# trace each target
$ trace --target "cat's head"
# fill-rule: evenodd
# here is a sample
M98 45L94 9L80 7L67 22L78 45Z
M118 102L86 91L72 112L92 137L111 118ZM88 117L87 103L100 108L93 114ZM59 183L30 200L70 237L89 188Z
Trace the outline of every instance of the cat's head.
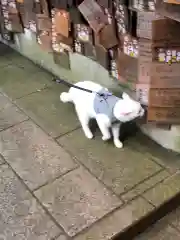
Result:
M116 118L117 119L122 122L127 122L143 116L145 112L140 103L132 99L128 94L124 93L123 92L122 98L118 100L114 107L114 115Z

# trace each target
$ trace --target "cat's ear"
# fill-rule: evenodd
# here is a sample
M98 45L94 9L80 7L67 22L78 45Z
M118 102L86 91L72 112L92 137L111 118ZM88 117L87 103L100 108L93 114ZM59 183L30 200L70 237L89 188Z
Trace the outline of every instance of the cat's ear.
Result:
M128 94L124 92L123 91L122 98L125 100L129 100L130 98Z

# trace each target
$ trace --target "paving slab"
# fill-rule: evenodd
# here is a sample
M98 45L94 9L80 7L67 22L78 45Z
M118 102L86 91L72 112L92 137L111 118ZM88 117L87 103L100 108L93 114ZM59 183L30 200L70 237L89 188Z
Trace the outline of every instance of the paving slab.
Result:
M30 121L27 121L20 124L0 133L0 151L3 156L6 160L19 175L24 181L30 189L35 189L53 179L62 175L76 167L76 165L70 156L52 139L45 134L40 128Z
M0 168L0 214L1 218L0 225L0 239L17 240L50 240L59 235L61 231L52 221L48 215L46 215L42 208L27 190L7 165L2 165Z
M98 181L98 180L91 175L84 169L81 167L67 174L61 178L50 184L42 188L35 192L35 194L38 198L53 216L63 228L70 236L73 236L104 216L106 214L122 204L122 201L109 191L101 184Z
M137 221L142 218L153 210L153 207L146 201L140 197L138 198L120 209L115 211L110 215L106 217L99 221L82 234L77 235L74 239L75 240L85 240L89 239L96 240L94 239L103 240L107 240L111 239L116 236L119 232L123 231L129 227L130 226L136 223L136 221Z
M29 118L25 115L15 106L4 96L0 93L0 131L2 131L2 130L12 126L23 121L27 120Z
M162 220L160 221L152 227L150 228L142 234L135 238L133 239L136 240L179 240L180 238L180 232L172 226Z
M0 91L2 91L6 93L10 98L14 99L19 98L26 95L44 88L48 86L52 85L52 75L45 72L40 71L42 72L27 71L14 65L10 65L0 68L0 77L1 75L0 84Z
M75 129L79 126L79 123L72 104L65 104L60 101L60 93L68 90L64 85L54 84L54 86L48 89L44 89L43 91L32 94L16 101L17 105L21 108L23 108L26 113L40 126L49 134L54 137L58 137L59 136Z
M172 210L174 211L168 214L168 215L164 217L163 221L167 224L170 224L174 227L180 231L180 208L179 206L176 210Z
M180 192L180 172L177 172L171 176L155 186L150 190L143 194L144 197L155 206L157 206L161 205L165 202L173 197Z
M152 157L156 162L164 167L169 171L173 173L180 169L180 154L178 153L173 152L164 148L155 142L147 136L142 133L143 132L138 131L135 135L127 140L126 144L129 145L137 151L139 151L148 156Z
M146 180L142 183L138 184L136 187L122 195L121 198L126 202L127 202L133 199L137 196L141 195L149 189L153 188L153 187L167 178L171 176L171 175L167 170L163 170L161 171L150 178Z
M87 139L82 132L82 130L80 129L62 137L58 139L59 143L66 149L71 152L72 155L76 156L78 160L90 170L96 177L102 181L109 187L117 194L121 194L131 189L138 184L162 170L161 167L152 161L151 159L136 151L133 151L129 148L125 147L121 150L114 147L112 143L107 143L103 142L101 138L97 137L92 140Z

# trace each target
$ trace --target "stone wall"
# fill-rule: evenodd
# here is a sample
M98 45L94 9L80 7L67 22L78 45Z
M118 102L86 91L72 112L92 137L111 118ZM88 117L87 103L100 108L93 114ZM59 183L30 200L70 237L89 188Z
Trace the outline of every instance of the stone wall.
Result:
M15 44L10 46L19 51L23 55L44 68L63 79L66 79L71 82L76 82L82 80L89 80L100 83L100 84L104 85L113 91L113 90L117 91L121 91L121 88L118 83L109 77L109 73L105 69L95 62L83 56L74 53L70 55L71 66L71 70L64 69L55 64L52 55L42 50L36 42L36 38L34 34L27 30L26 30L25 34L17 34L15 38ZM141 127L142 131L164 147L175 151L180 152L180 126L172 126L170 130L164 130L156 127L152 125L143 125Z

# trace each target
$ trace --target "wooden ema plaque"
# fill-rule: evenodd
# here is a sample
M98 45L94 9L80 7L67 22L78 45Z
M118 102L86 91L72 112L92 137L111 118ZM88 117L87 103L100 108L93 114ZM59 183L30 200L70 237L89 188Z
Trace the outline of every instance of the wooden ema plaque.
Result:
M73 44L74 48L74 52L78 53L82 55L84 55L84 47L83 43L78 40L74 40L74 46Z
M95 44L98 45L102 45L104 48L109 49L117 45L118 45L118 40L116 36L116 33L114 24L113 23L111 24L105 25L99 32L95 37Z
M180 4L180 0L164 0L165 3L174 4Z
M148 107L147 121L150 122L166 123L169 124L179 124L180 122L180 108L162 107Z
M103 10L97 3L95 0L84 0L78 7L78 8L84 17L88 22L92 29L97 33L108 23L108 19Z
M155 1L153 0L130 0L130 7L132 10L141 11L155 11Z
M135 85L135 89L133 89L135 92L136 97L137 101L138 101L142 104L146 106L148 106L149 96L150 85L145 83L136 83Z
M119 76L125 79L129 82L137 83L138 75L138 59L131 57L127 55L120 51L119 50L118 59L118 68Z
M133 37L127 34L125 35L124 36L122 42L123 40L123 50L124 54L128 55L129 56L134 58L138 58L139 52L138 40L137 38L133 38Z
M138 83L149 84L150 84L150 79L151 81L150 75L151 77L151 72L152 54L152 41L145 39L140 38L139 41L139 50L138 67Z
M56 9L52 9L51 11L52 19L52 48L54 52L60 53L65 51L72 51L73 44L73 40L71 36L68 37L64 36L65 35L66 35L65 32L69 32L69 29L65 28L66 30L61 32L65 33L64 34L64 35L58 33L60 32L58 31L56 26L57 22L55 21L55 17L58 11ZM69 25L65 26L68 27L68 26ZM68 34L69 36L69 33Z
M117 30L119 37L120 37L128 32L128 27L129 21L128 10L126 6L116 1L114 1L114 3L115 17L117 26Z
M149 106L154 107L180 107L180 88L172 89L165 89L156 88L158 89L152 88L151 87L149 94Z
M165 63L152 62L151 67L151 87L164 88L180 88L180 82L179 78L180 74L180 64L178 63L174 63L170 65Z
M152 23L154 20L163 19L163 17L154 12L138 12L137 15L137 36L143 38L152 39Z
M86 43L92 43L93 41L93 35L92 30L88 25L82 24L74 24L75 39L76 39L81 42Z
M172 4L166 3L162 0L156 0L156 11L160 14L164 16L177 21L180 22L180 5L178 4Z
M4 27L9 31L18 33L22 33L23 32L23 28L22 23L20 19L19 12L18 13L17 8L15 0L11 0L7 1L6 0L2 0L1 3L2 14L4 23Z
M113 49L109 49L109 70L110 76L116 79L119 79L118 64L118 49L116 48L111 48Z
M180 46L180 39L179 35L180 23L170 19L158 19L160 20L153 21L152 24L152 35L153 45L154 47L157 46L163 47L163 45L166 46Z
M178 47L170 47L154 48L153 51L153 60L158 62L165 63L169 64L170 65L173 63L180 63L180 46Z
M52 22L50 18L48 16L44 14L36 14L36 22L38 30L47 31L49 30L50 31L52 26Z

